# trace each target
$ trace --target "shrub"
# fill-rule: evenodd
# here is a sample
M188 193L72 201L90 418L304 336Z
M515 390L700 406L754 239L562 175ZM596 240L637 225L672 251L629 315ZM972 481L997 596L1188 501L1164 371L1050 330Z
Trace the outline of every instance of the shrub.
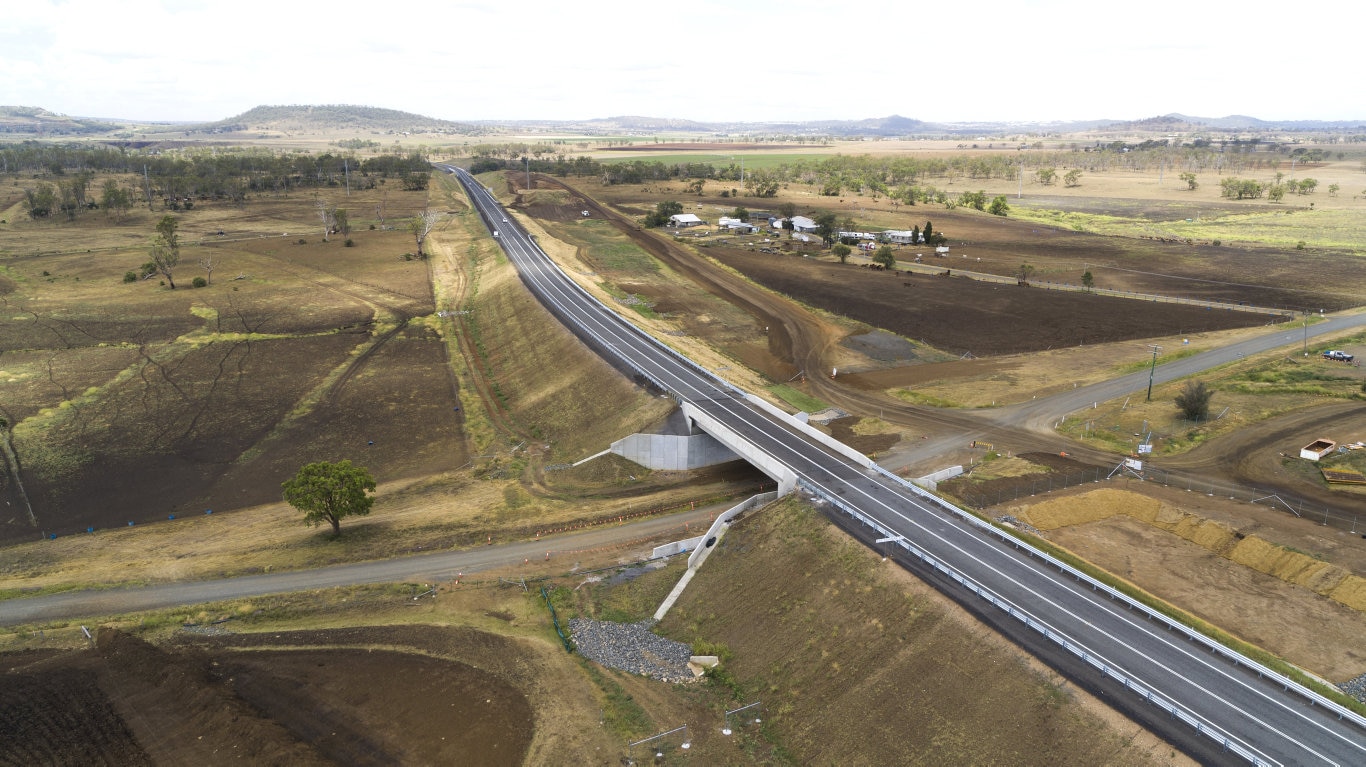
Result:
M306 244L307 242L308 241L304 238L300 238L297 240L297 244L302 245Z
M123 278L123 283L132 283L138 281L138 276L136 272L132 271L127 271Z
M1306 245L1305 241L1298 241L1296 247L1297 250L1304 250Z
M369 225L369 229L371 230L375 230L376 229L376 225L372 223L372 224Z
M1175 403L1187 420L1200 421L1207 417L1209 409L1209 404L1214 392L1206 387L1202 381L1191 380L1186 383L1181 392L1175 399Z
M207 280L203 277L196 276L192 281L192 287L197 288L202 288L207 286L208 284Z
M353 239L347 238L344 242L344 247L353 247L354 243Z

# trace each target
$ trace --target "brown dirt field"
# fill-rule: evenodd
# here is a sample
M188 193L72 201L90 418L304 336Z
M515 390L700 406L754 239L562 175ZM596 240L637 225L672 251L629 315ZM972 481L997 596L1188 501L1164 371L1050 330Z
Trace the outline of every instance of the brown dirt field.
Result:
M1022 261L1035 265L1034 282L1051 281L1079 284L1082 271L1093 270L1097 287L1273 307L1322 307L1334 312L1357 304L1352 291L1366 289L1366 265L1354 254L1331 252L1309 253L1257 245L1219 246L1147 239L1136 230L1134 237L1111 237L966 211L942 211L924 212L935 223L935 229L950 235L951 255L943 259L926 259L949 268L959 267L1011 276ZM1098 212L1117 212L1104 206L1136 201L1102 200ZM1031 201L1031 206L1048 206L1049 200Z
M598 151L611 152L698 151L711 153L753 150L766 150L773 149L778 150L789 149L789 145L781 144L711 143L675 142L673 143L658 143L605 147Z
M413 648L411 640L425 638L422 630L397 628L369 631L360 647L355 636L324 631L274 636L247 652L234 652L232 638L185 639L159 647L113 630L100 630L96 648L68 652L10 668L0 698L6 732L0 740L0 764L64 763L99 764L209 763L243 759L258 764L428 764L461 762L522 765L532 740L532 710L524 693L497 675L446 657L431 657L423 652L433 643L454 638L428 629L431 638ZM466 641L479 641L479 633L465 632ZM289 649L302 643L315 649Z
M1266 316L1162 303L1156 311L1144 303L1091 294L982 283L972 280L883 271L787 255L762 254L737 248L711 247L705 252L757 282L809 305L911 338L952 353L987 357L1188 332L1198 332L1266 324Z
M1356 537L1302 520L1292 525L1283 512L1139 482L1108 483L1101 490L1083 488L1025 504L1008 504L1006 510L1043 528L1045 536L1101 567L1206 620L1336 683L1366 673L1366 649L1359 640L1366 632L1366 613L1341 602L1352 595L1336 592L1366 570L1366 552L1352 542Z

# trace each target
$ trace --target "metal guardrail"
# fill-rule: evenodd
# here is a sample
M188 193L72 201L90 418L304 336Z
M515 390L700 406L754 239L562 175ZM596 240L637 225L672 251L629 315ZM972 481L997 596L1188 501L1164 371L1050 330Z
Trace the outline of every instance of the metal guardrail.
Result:
M978 529L1039 559L1117 600L1176 631L1237 665L1245 666L1280 683L1288 691L1293 691L1312 703L1334 712L1338 716L1366 730L1366 718L1350 710L1279 672L1268 667L1168 616L1037 548L1021 540L878 466L879 473Z
M893 531L834 496L803 482L799 485L809 493L820 498L854 519L889 539L929 566L1042 635L1098 670L1101 674L1117 681L1166 713L1192 727L1199 733L1216 741L1227 751L1234 753L1257 767L1279 764L1265 759L1218 729L1204 722L1193 714L1153 691L1118 667L1056 629L1006 600L924 551Z

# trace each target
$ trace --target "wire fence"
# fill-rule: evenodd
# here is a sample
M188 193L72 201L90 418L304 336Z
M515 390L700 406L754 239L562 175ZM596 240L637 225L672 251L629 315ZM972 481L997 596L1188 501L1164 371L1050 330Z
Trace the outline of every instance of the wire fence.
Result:
M1159 468L1147 468L1140 474L1097 467L1082 471L1063 474L1050 474L1033 479L1020 479L1013 483L973 487L965 485L953 488L952 493L966 504L980 510L1029 496L1035 496L1085 484L1106 482L1111 476L1138 479L1207 496L1260 505L1323 525L1366 537L1366 511L1331 505L1319 500L1310 500L1281 491L1226 483L1197 478Z

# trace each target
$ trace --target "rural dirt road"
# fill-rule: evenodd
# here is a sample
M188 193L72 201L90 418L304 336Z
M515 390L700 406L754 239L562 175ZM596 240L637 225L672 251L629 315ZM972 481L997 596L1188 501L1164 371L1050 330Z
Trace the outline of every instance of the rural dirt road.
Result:
M429 583L454 580L458 573L471 574L528 563L521 573L529 575L571 572L581 559L603 560L616 550L620 561L637 561L649 556L652 544L700 535L717 514L735 504L723 503L685 512L542 539L321 568L205 581L168 583L138 588L70 592L0 601L0 625L15 625L65 619L105 616L264 595L343 586L410 581Z

